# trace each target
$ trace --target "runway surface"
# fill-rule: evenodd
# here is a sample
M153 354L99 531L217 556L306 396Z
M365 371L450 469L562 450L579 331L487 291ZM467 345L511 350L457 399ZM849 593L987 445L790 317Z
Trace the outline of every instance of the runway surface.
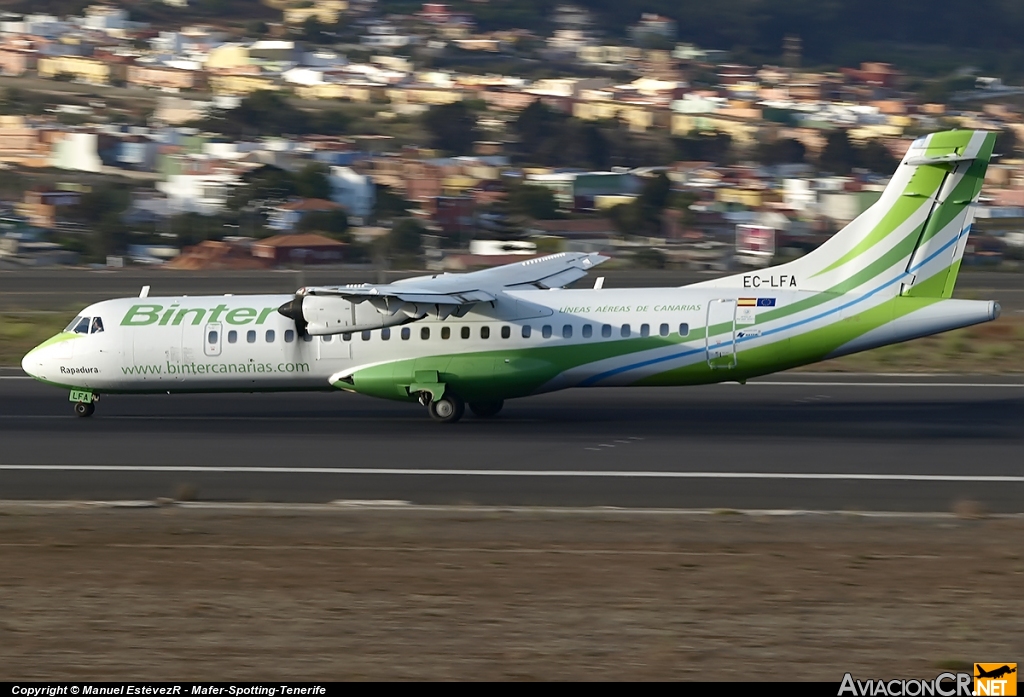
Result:
M964 505L993 512L1024 513L1024 377L922 377L785 374L745 385L727 384L693 388L579 389L510 402L499 418L442 425L431 422L420 407L341 393L103 397L93 419L73 418L66 393L10 373L0 377L0 499L152 500L161 497L193 497L201 500L316 502L366 500L445 504L945 512Z

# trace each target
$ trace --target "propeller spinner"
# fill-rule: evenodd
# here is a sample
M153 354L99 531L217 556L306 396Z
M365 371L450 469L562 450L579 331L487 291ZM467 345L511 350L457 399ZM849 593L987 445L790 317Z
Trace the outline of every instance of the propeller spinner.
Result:
M307 328L308 324L304 316L302 308L302 304L304 297L297 295L291 300L281 305L278 309L279 313L295 322L296 330L299 337L304 339L307 335Z

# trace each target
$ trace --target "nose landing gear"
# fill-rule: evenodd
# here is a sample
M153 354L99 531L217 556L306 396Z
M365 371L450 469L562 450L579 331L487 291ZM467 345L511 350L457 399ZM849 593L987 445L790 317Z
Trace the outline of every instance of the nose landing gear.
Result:
M79 417L91 417L95 411L95 404L99 399L99 395L89 390L82 389L80 390L72 390L68 399L74 403L74 413Z

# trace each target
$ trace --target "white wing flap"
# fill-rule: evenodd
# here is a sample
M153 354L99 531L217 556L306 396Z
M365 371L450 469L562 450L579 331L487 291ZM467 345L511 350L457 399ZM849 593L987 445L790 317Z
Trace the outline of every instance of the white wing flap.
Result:
M300 331L314 336L378 329L418 320L430 316L440 319L465 316L479 303L494 303L505 289L513 289L562 287L584 276L590 268L608 259L597 254L562 253L465 274L443 274L405 279L389 284L360 284L301 288L293 300L278 309L282 314L295 320Z
M354 303L372 300L375 306L389 304L385 299L411 304L447 305L467 309L480 302L493 302L497 294L506 289L539 288L560 288L585 276L590 269L609 258L598 254L561 253L464 274L443 274L405 279L388 284L371 284L301 288L297 295L340 296Z

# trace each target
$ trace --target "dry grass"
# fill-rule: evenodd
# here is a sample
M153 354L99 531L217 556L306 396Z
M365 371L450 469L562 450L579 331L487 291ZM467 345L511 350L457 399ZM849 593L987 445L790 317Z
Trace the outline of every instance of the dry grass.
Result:
M995 321L865 352L802 367L806 371L879 372L938 372L1003 374L1024 372L1024 318L1004 315Z
M20 365L23 357L28 351L63 329L76 314L72 312L46 312L0 313L0 366L13 365Z

